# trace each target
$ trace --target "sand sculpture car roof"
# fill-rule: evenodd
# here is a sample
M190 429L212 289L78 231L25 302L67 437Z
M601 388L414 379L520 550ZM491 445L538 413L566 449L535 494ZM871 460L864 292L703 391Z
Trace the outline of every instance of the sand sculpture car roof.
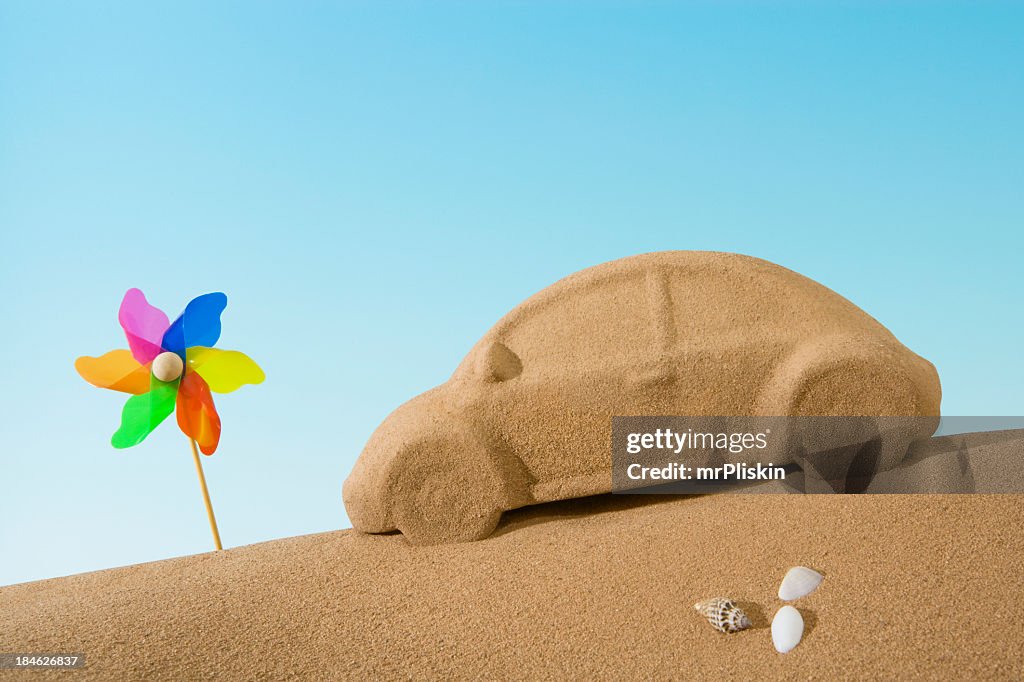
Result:
M760 259L729 253L670 251L633 256L576 272L534 295L505 315L471 350L447 382L399 406L374 432L344 486L344 503L355 528L371 533L400 529L415 543L478 540L492 532L502 512L525 505L610 491L610 417L617 415L938 415L941 392L935 367L906 348L879 322L837 293L795 272Z

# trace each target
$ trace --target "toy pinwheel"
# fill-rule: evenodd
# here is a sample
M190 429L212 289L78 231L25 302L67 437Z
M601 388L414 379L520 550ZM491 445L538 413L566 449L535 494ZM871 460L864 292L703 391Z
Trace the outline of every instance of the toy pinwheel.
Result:
M189 439L217 549L222 549L196 445L207 455L212 455L219 445L221 424L210 392L229 393L244 385L261 383L266 376L254 361L241 352L213 348L221 333L220 316L228 302L224 293L211 293L195 297L173 323L160 309L150 305L139 289L129 289L123 298L118 317L127 338L129 350L113 350L100 357L79 357L74 366L85 380L96 386L133 394L123 408L120 428L112 435L111 444L116 448L126 448L139 444L175 410L179 427Z

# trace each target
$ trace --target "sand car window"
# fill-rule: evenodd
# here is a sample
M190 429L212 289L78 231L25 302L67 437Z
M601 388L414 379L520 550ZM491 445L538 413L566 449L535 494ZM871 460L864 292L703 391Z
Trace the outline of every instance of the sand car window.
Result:
M594 368L610 363L627 362L637 357L637 349L650 348L656 340L651 325L652 308L646 277L642 276L620 277L591 284L572 292L572 296L555 296L523 314L521 318L513 322L506 333L507 345L522 357L526 371L560 367Z

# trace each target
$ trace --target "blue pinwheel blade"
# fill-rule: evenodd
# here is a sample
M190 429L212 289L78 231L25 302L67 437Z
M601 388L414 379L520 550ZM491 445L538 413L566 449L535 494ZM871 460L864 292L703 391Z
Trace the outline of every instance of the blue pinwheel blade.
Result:
M223 293L217 292L198 296L188 303L183 313L169 326L162 339L163 350L180 354L184 360L186 349L195 346L213 347L218 340L221 332L220 316L227 304L227 296Z

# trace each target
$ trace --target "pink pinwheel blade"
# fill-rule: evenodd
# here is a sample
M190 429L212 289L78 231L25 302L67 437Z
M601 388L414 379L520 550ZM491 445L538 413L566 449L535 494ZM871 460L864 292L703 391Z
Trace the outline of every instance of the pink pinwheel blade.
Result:
M161 341L169 325L169 317L159 309L149 304L141 290L134 288L127 291L120 306L118 319L125 332L133 357L141 364L146 365L162 352Z

